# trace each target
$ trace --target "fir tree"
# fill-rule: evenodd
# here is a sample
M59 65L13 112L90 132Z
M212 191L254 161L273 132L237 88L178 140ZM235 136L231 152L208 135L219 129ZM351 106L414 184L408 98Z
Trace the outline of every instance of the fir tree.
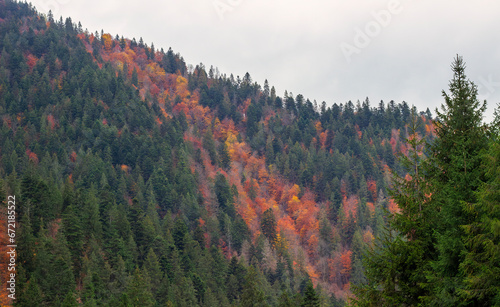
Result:
M478 199L477 203L467 205L466 208L467 213L472 215L476 218L472 222L464 227L466 236L465 243L467 250L464 261L459 265L465 276L464 282L465 286L460 293L463 299L472 301L476 306L500 306L500 189L500 145L497 135L494 141L492 139L489 151L484 157L483 167L488 170L486 174L487 182L481 186L477 195Z
M487 141L485 129L482 124L482 117L486 107L486 102L480 102L477 98L477 86L466 77L465 72L466 67L462 57L457 56L452 66L454 76L449 85L450 95L443 91L445 103L442 107L442 113L437 110L437 117L436 130L437 138L434 143L430 144L429 169L429 182L432 186L432 193L431 202L437 211L436 244L437 258L431 262L431 268L428 273L428 278L432 286L432 295L425 300L429 303L451 306L463 305L458 294L464 287L462 273L459 269L460 263L464 260L465 248L465 235L463 226L472 223L475 217L464 209L469 205L477 202L476 192L484 180L484 169L481 165L481 153L486 147Z

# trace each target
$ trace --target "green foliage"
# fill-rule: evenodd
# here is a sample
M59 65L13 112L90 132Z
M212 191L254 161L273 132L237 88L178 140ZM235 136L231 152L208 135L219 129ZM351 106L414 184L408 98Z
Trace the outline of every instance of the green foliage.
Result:
M9 191L19 195L19 261L22 265L19 304L50 305L56 304L98 306L165 305L169 306L300 305L305 296L313 305L324 292L299 283L307 278L303 265L310 264L317 271L319 283L335 283L342 288L347 280L338 282L332 261L340 249L353 249L351 281L362 282L364 271L359 265L368 235L383 229L386 219L382 209L388 202L383 196L388 185L387 166L399 173L401 169L393 154L401 145L396 136L404 134L409 112L406 103L381 103L373 109L369 101L319 106L302 95L278 97L274 88L265 83L263 89L246 73L243 78L223 75L213 68L206 72L202 63L189 72L181 55L122 37L113 38L103 33L89 34L69 19L54 20L52 14L40 15L29 4L6 0L0 2L0 110L2 114L0 171ZM281 229L279 247L271 248L276 242L278 222L287 205L280 201L280 194L270 195L263 193L272 184L279 186L300 185L299 199L311 197L319 210L304 221L298 212L290 214L293 223L320 221L318 229L306 229L299 235L301 247L289 246L286 236L293 235L293 229ZM266 159L265 169L275 182L260 179L259 171L243 169L240 162L232 161L225 132L226 124L235 125L237 142L250 145L252 159ZM250 205L274 199L281 211L258 212L254 220L243 214L246 196ZM198 96L210 119L200 118L193 111L177 110L180 104ZM189 96L171 95L180 75L188 80ZM354 216L345 217L344 202L350 198L359 200ZM238 184L232 185L235 176L252 183L245 195ZM159 75L144 76L154 62ZM417 131L423 136L429 126L421 125ZM418 121L431 120L427 112ZM374 203L375 213L369 210L368 202ZM254 238L260 227L264 235ZM319 250L306 250L317 243Z
M268 239L271 244L274 244L275 241L277 236L277 225L275 217L272 208L269 208L264 212L261 220L261 224L262 234Z
M225 176L223 174L217 173L215 180L215 188L214 186L216 196L218 201L220 210L225 213L229 216L233 218L235 217L234 199L231 188L228 183Z
M467 205L465 209L467 213L473 215L475 218L473 222L464 226L465 235L465 243L467 250L464 261L460 263L460 268L464 272L465 280L464 279L465 287L460 293L463 299L472 301L479 305L483 305L496 306L500 305L500 213L498 205L500 201L500 143L497 141L491 143L488 153L484 156L483 167L488 170L486 174L486 181L479 189L477 196L478 200L477 203Z
M351 301L356 305L362 306L383 305L397 305L484 306L498 304L498 252L498 232L495 226L498 220L497 204L498 200L497 174L498 142L495 138L488 139L487 129L481 123L485 105L477 100L477 87L464 76L465 65L461 57L457 57L452 66L454 76L450 84L450 96L443 91L445 103L438 115L436 126L437 139L427 145L427 158L422 155L423 139L418 135L414 112L407 143L409 147L409 155L400 157L404 175L395 174L391 195L401 212L391 214L387 232L377 240L375 246L365 258L367 283L356 288L357 297ZM491 149L486 153L488 142Z
M459 268L461 262L463 262L466 249L464 240L465 234L462 226L468 224L476 218L465 210L465 206L477 202L476 192L484 180L485 167L481 167L481 155L487 144L485 129L482 124L482 115L486 107L486 102L481 103L477 98L477 86L466 78L464 71L465 65L461 57L457 56L452 66L454 76L450 83L450 96L444 92L445 104L442 109L444 113L438 112L437 139L430 147L431 154L430 158L429 181L433 187L432 202L438 212L439 223L436 228L436 241L437 258L431 263L432 269L429 273L429 280L435 284L431 301L455 306L460 304L459 292L464 288L463 275Z
M320 301L319 296L316 292L311 281L309 280L306 287L303 300L301 306L306 307L319 307L320 305Z

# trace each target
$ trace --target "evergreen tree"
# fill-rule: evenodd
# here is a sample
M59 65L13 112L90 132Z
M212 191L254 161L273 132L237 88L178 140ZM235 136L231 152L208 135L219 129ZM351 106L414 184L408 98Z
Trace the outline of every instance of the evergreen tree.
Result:
M136 268L133 275L131 276L125 293L128 300L131 304L131 306L154 306L155 302L152 294L150 288L149 282L140 271L138 268Z
M483 168L487 170L486 176L487 182L481 186L477 195L477 203L471 204L467 204L466 209L467 213L472 215L476 218L472 222L464 227L466 236L465 244L467 249L464 261L459 265L464 274L464 279L465 286L460 293L462 298L466 300L471 301L478 306L500 306L500 196L500 146L498 134L491 142L489 152L484 156Z
M274 245L275 239L276 241L277 232L276 227L277 229L277 223L272 208L269 208L263 213L261 221L261 225L262 233L269 241L271 245Z
M465 255L465 237L464 226L475 220L474 214L464 209L476 202L476 192L483 182L484 171L481 167L481 154L487 143L485 131L481 124L482 116L485 106L477 100L477 87L464 75L465 65L461 57L457 57L452 66L454 76L450 84L450 96L443 91L445 103L442 107L444 113L438 112L438 120L436 124L437 139L428 145L428 160L421 159L423 142L417 132L419 128L413 111L408 141L409 149L408 156L401 156L401 163L407 173L405 177L393 172L394 181L391 195L401 211L391 216L388 229L365 258L366 272L368 283L356 289L357 298L352 301L359 306L369 306L374 304L393 305L417 305L422 304L451 306L466 305L470 302L460 300L459 294L464 292L463 274L460 267Z
M241 298L240 306L243 307L265 306L265 298L259 276L256 270L251 265L245 278L245 282L246 280Z
M438 224L435 229L437 257L431 264L432 268L428 273L429 281L432 285L432 294L427 303L451 306L463 305L467 303L460 301L458 293L464 288L463 275L459 268L460 263L464 261L465 249L465 235L463 226L469 224L476 218L464 208L477 202L476 192L484 180L485 169L481 166L481 153L486 147L487 141L485 129L482 124L483 113L486 107L486 102L481 103L477 98L477 86L465 77L465 66L462 57L457 56L452 66L454 76L449 85L450 95L443 91L445 103L442 107L442 113L438 110L436 128L437 139L430 145L429 181L432 186L432 192L431 203L436 207Z
M320 305L320 301L319 296L316 292L312 283L309 279L307 283L304 294L303 303L302 301L301 307L319 307Z

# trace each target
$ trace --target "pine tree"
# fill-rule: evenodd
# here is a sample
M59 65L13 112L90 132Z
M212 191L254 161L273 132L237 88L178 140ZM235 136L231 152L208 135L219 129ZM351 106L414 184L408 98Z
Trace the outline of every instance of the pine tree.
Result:
M438 224L435 229L437 257L431 264L432 268L428 271L428 278L432 286L432 295L425 300L431 304L453 306L463 305L459 298L458 293L464 287L462 274L459 269L459 265L464 259L465 250L463 225L470 224L474 219L474 215L465 211L466 207L477 202L476 192L484 179L484 169L481 165L481 153L486 147L487 141L485 128L482 124L482 117L486 107L486 102L481 103L477 98L477 86L465 77L465 64L461 56L457 56L452 66L454 76L449 85L450 95L443 91L445 103L442 107L442 113L437 109L436 133L438 138L429 146L430 153L429 162L429 182L432 186L432 192L431 203L436 207Z
M423 169L426 161L422 159L424 140L418 133L419 126L415 109L412 109L411 120L406 141L409 148L408 155L400 155L399 159L404 171L403 175L393 171L393 187L389 194L398 205L400 212L390 216L388 228L384 232L376 241L374 247L365 255L364 259L368 283L364 285L356 285L355 292L358 297L352 300L357 306L369 306L377 304L388 305L399 305L403 304L416 305L420 302L420 296L428 294L424 288L426 280L425 271L428 267L433 254L432 225L433 227L435 212L428 199L429 187L426 183L425 173Z
M319 296L316 292L312 283L310 280L308 280L305 291L304 296L303 303L302 301L301 307L319 307L320 305L320 300Z
M160 266L157 255L154 252L152 248L150 248L146 257L145 263L144 264L144 268L147 272L150 279L151 288L151 292L155 295L157 294L160 288L163 277L163 273L161 271Z
M262 288L260 280L260 276L258 274L256 270L251 265L245 278L246 282L244 286L240 304L241 307L253 306L265 306L265 297Z
M277 223L272 208L269 208L263 213L261 221L261 225L262 233L269 241L271 245L274 245L277 235Z
M127 287L126 294L132 306L154 306L155 302L152 294L150 289L150 285L147 279L145 279L143 275L137 267L131 277Z
M459 265L465 276L465 287L460 293L462 298L466 300L471 300L476 306L500 306L500 189L500 144L497 136L491 142L489 151L484 157L483 167L488 170L486 175L487 181L479 190L477 195L478 199L477 203L466 205L466 211L475 217L474 221L464 227L466 235L466 245L467 251L464 261Z

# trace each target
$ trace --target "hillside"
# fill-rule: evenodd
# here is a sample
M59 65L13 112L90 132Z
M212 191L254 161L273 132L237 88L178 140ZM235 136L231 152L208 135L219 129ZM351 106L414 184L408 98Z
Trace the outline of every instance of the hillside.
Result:
M363 252L385 228L388 212L397 212L399 208L387 193L392 172L404 174L396 155L408 153L407 136L411 110L407 103L381 102L372 108L368 98L363 102L326 105L289 92L280 97L266 81L262 87L247 74L241 78L222 74L214 67L188 66L180 55L136 40L103 33L89 33L68 18L64 21L39 14L29 4L0 0L0 173L4 188L2 201L15 194L17 229L16 306L90 305L119 306L250 306L269 305L292 306L319 301L326 306L341 306L351 293L351 285L364 283ZM431 114L428 110L418 115L419 135L435 138ZM7 258L3 258L1 270L2 285L7 278ZM11 303L2 289L2 305ZM6 231L1 230L2 242L7 242ZM6 215L2 215L1 225L7 224Z

